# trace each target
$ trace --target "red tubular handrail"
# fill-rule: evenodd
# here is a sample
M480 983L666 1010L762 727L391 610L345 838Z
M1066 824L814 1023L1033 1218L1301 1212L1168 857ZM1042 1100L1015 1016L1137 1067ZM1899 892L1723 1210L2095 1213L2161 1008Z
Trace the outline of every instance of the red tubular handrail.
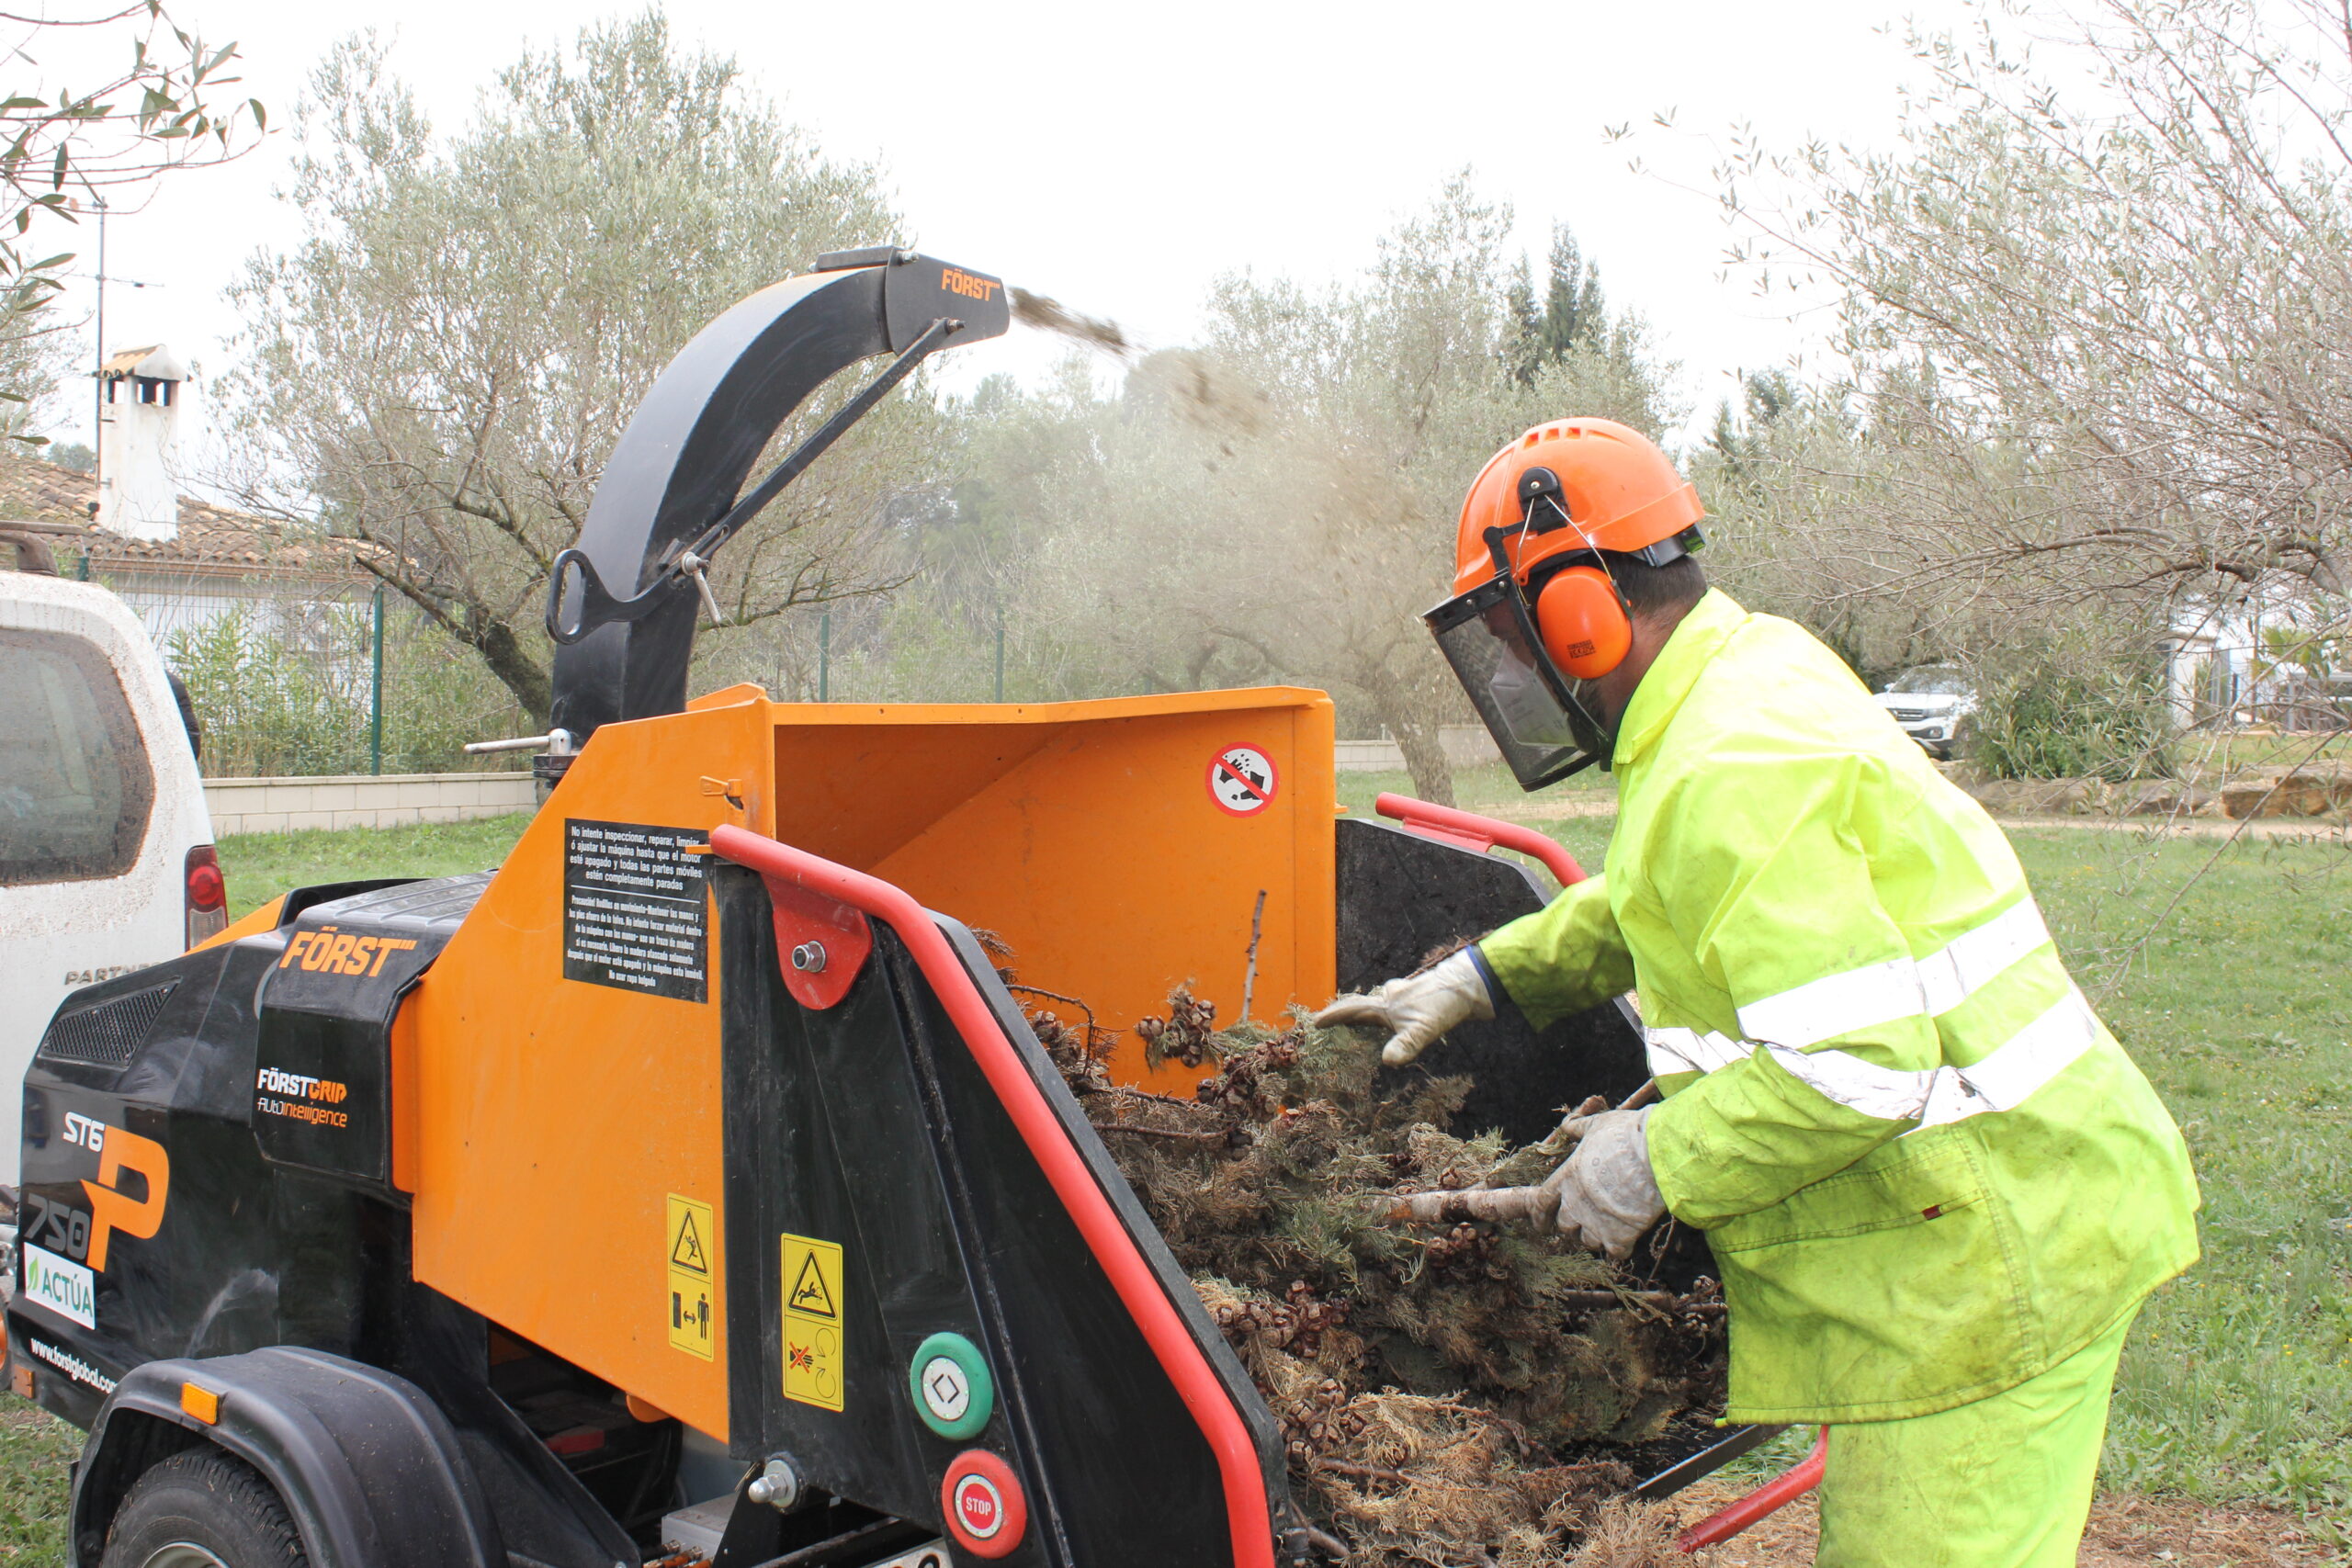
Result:
M1375 798L1376 812L1398 821L1408 829L1482 852L1498 845L1533 856L1550 871L1564 888L1586 879L1577 861L1561 843L1529 828L1385 791Z
M1683 1532L1678 1541L1679 1551L1687 1554L1726 1540L1819 1484L1825 1473L1829 1428L1824 1425L1810 1454L1792 1469Z
M890 926L910 953L977 1063L1206 1439L1220 1469L1236 1568L1273 1568L1273 1529L1255 1446L1231 1399L947 940L930 915L909 894L890 884L738 827L721 825L712 831L712 850L731 862L849 905Z

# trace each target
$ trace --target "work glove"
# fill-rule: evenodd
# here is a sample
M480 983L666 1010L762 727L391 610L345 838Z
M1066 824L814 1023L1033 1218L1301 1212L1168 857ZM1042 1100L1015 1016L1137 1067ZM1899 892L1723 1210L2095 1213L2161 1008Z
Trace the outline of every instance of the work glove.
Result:
M1483 969L1467 947L1418 973L1386 982L1369 994L1351 994L1336 998L1314 1017L1315 1026L1368 1025L1391 1031L1381 1058L1387 1066L1403 1066L1414 1060L1428 1045L1464 1021L1494 1019L1495 1002Z
M1557 1197L1553 1220L1559 1235L1572 1244L1622 1261L1634 1244L1665 1213L1664 1201L1652 1172L1646 1144L1646 1122L1653 1107L1637 1110L1601 1111L1581 1120L1578 1147L1543 1185Z

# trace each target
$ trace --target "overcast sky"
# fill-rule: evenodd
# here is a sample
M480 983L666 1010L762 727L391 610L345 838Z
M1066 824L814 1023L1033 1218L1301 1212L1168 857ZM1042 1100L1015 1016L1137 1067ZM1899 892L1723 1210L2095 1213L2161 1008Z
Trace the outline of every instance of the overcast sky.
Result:
M1414 6L1272 0L1160 6L1022 4L765 5L670 0L668 14L685 39L736 54L752 80L837 156L876 159L922 247L1121 321L1148 344L1183 342L1213 277L1237 267L1322 281L1362 267L1376 238L1461 168L1516 209L1524 247L1540 254L1551 222L1567 220L1600 265L1611 299L1643 311L1682 371L1690 426L1699 427L1739 371L1787 362L1823 324L1757 299L1747 279L1721 277L1727 240L1708 172L1736 124L1781 147L1813 137L1880 146L1892 141L1902 85L1920 77L1900 38L1905 16L1950 28L1963 16L1955 0L1808 0L1803 6L1703 0L1657 6L1475 3ZM108 290L109 345L166 341L207 372L225 368L232 321L220 294L247 254L296 238L296 216L271 193L283 180L286 137L238 165L182 177L108 229L110 274L164 287ZM524 46L568 38L585 19L626 13L541 0L404 0L374 12L397 32L393 60L441 128L461 122L481 86ZM174 17L242 50L247 83L285 124L319 55L364 12L310 0L174 0ZM1019 331L955 355L959 383L998 367L1033 376L1061 350ZM1674 111L1675 128L1610 146L1603 128ZM87 415L67 408L53 434L87 440ZM86 310L91 288L80 282L68 303Z

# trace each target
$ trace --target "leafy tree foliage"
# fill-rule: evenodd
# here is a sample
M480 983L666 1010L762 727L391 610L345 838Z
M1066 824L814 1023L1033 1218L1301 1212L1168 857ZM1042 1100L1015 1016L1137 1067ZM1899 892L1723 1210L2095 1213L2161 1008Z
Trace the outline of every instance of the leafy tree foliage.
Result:
M0 15L0 28L14 28L8 52L16 81L0 85L0 433L37 445L45 439L22 433L31 406L55 389L71 349L62 335L71 324L52 321L47 313L78 250L60 231L102 206L118 210L133 204L163 175L234 158L254 145L267 125L263 104L231 93L240 79L226 73L237 58L234 43L215 47L174 23L161 0L135 0L130 4L51 16ZM43 80L42 57L91 36L119 46L128 58L96 82Z
M302 152L288 196L304 212L309 231L299 247L254 258L232 293L249 323L229 399L254 447L241 487L247 504L291 517L317 516L362 543L356 558L480 658L535 720L548 711L551 650L538 626L549 561L576 537L614 444L659 372L696 332L746 294L805 268L823 250L895 239L899 225L869 166L834 162L745 88L731 59L680 48L658 14L582 30L571 49L527 52L486 92L473 120L451 135L435 134L372 35L346 41L317 71L300 120ZM730 624L710 654L744 660L766 621L789 606L852 597L899 579L892 522L941 480L923 399L900 394L838 445L731 547L712 576ZM847 393L831 388L778 437L795 439Z
M1512 217L1460 177L1384 239L1363 276L1325 289L1238 274L1216 286L1199 344L1140 358L1115 396L1100 393L1083 366L1037 394L994 387L973 403L967 510L993 545L1025 611L1018 650L1034 695L1286 682L1332 688L1356 728L1384 728L1400 742L1419 791L1436 800L1452 798L1441 728L1475 721L1419 618L1452 581L1455 514L1470 480L1499 445L1544 417L1599 412L1657 434L1673 413L1638 321L1604 315L1597 277L1561 234L1546 312L1536 313L1506 247Z
M1914 39L1935 83L1911 107L1898 150L1876 155L1816 144L1782 155L1743 139L1722 171L1726 207L1749 227L1743 252L1764 282L1806 273L1842 292L1839 354L1869 418L1865 458L1813 476L1833 492L1860 471L1879 474L1885 504L1835 520L1802 501L1814 530L1790 546L1825 562L1837 593L1939 597L2030 620L2087 605L2146 639L2192 606L2217 606L2255 587L2340 605L2352 579L2352 341L2330 325L2352 314L2351 27L2340 6L2316 0L2101 0L2037 56L2016 47L2008 16L1989 6L1966 33Z
M1597 263L1585 258L1567 224L1555 224L1547 263L1547 286L1539 304L1531 269L1523 259L1514 273L1509 289L1510 310L1517 329L1511 364L1522 383L1532 380L1542 366L1556 364L1576 350L1608 353L1613 333L1629 325L1609 316Z

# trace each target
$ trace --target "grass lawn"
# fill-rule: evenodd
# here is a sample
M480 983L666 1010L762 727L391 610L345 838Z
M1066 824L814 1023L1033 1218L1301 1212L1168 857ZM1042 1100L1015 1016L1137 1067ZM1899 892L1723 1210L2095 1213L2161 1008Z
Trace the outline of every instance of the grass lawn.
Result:
M2192 1145L2205 1192L2203 1263L2154 1298L2135 1326L2122 1366L2101 1483L2110 1491L2260 1502L2305 1513L2337 1549L2352 1541L2352 865L2341 852L2306 844L2150 840L2135 832L2023 831L2013 835L2046 913L2086 990L2173 1108ZM459 825L231 838L220 844L234 911L303 883L398 874L445 874L494 864L526 820L517 817ZM15 1401L0 1400L0 1565L59 1562L63 1466L78 1438ZM1542 820L1589 869L1600 866L1613 819L1602 813ZM1457 797L1467 807L1530 805L1498 768L1464 773ZM1367 817L1378 791L1411 792L1402 774L1340 774L1342 802ZM1538 808L1607 811L1606 783L1532 796Z
M0 1565L44 1568L65 1562L65 1529L70 1493L68 1465L79 1455L82 1433L13 1395L0 1395Z
M378 829L306 830L230 836L218 843L232 920L295 887L338 881L401 875L438 877L487 869L500 863L529 820L527 813L470 821Z

